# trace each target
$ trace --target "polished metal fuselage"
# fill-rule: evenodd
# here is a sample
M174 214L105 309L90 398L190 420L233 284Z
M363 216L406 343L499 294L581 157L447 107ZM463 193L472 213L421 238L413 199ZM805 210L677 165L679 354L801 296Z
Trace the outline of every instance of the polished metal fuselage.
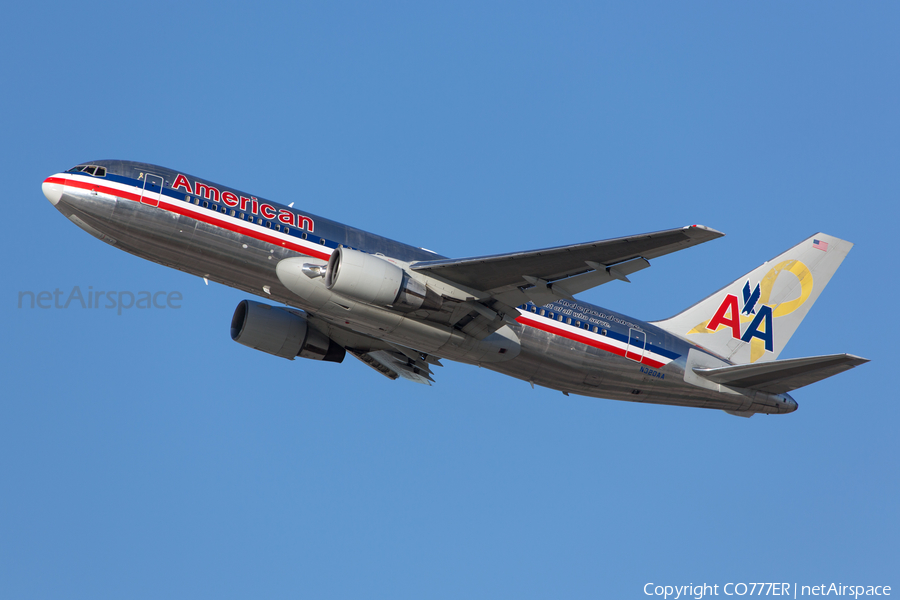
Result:
M306 311L312 321L327 331L375 337L440 357L475 364L541 386L571 394L631 401L720 409L739 412L786 413L797 408L791 397L699 387L685 381L685 369L689 352L707 352L649 323L581 302L577 306L617 317L609 325L627 334L631 323L646 335L646 342L676 354L677 358L655 370L633 360L521 323L507 326L519 347L504 360L482 360L478 345L484 343L456 331L417 336L425 326L413 317L385 308L366 306L357 311L337 311L332 306L299 297L284 286L276 273L276 264L285 259L305 255L299 251L111 192L98 181L97 190L64 186L55 207L82 228L102 240L139 257ZM436 254L313 215L315 227L310 237L409 262L441 258ZM140 182L148 172L158 176L169 186L180 173L152 165L123 161L97 161L90 164L103 165L109 173ZM319 255L331 253L331 248L324 244ZM285 205L268 202L277 208Z

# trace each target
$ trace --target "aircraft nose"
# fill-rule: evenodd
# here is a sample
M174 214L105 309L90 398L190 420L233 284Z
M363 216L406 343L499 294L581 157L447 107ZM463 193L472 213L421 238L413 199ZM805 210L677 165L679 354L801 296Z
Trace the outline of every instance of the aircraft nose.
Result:
M55 181L53 177L50 177L45 180L42 185L42 190L47 199L55 206L58 204L63 192L63 185Z

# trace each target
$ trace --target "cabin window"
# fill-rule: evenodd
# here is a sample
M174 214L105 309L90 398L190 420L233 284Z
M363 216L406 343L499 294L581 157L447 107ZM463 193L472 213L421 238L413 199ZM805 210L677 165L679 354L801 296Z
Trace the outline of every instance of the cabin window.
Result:
M240 213L239 217L242 221L243 220L245 219L245 215L244 213Z
M320 238L319 242L321 245L325 245L326 241L324 238Z
M308 237L306 232L304 232L301 234L301 238L304 240L308 239L306 238Z
M283 230L285 234L286 234L290 235L291 233L290 229L286 226L285 226Z
M268 221L266 221L265 224L266 227L270 229L272 228L272 223Z
M564 318L564 316L560 314L561 315L558 315L557 319L559 322L563 322Z
M542 308L539 313L541 317L542 316L546 316L546 310Z
M186 194L184 200L189 203L191 202L191 196Z
M223 206L222 206L220 210L221 213L223 214L227 214L228 210L227 207Z
M572 323L572 319L569 317L568 319L567 317L565 323L571 325Z
M280 231L281 229L280 225L276 223L274 228L276 231Z
M257 220L257 224L259 225L263 225L263 221L262 217L258 217Z
M231 209L229 213L229 216L234 217L236 213L237 212L233 209Z
M601 331L601 335L605 336L607 335L607 331L604 327Z
M203 201L202 206L205 208L209 208L209 203L207 201Z

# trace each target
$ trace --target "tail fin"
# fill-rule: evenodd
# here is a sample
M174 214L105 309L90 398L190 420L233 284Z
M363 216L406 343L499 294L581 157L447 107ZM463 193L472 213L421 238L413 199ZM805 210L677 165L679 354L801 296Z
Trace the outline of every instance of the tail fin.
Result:
M658 327L718 354L736 364L742 364L772 361L776 359L854 244L823 233L817 233L674 317L654 323Z

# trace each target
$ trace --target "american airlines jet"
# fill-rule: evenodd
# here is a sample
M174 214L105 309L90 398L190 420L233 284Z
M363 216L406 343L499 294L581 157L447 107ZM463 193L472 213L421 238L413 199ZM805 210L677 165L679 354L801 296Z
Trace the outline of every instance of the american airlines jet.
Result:
M658 257L721 237L722 233L700 225L560 247L476 257L453 259L375 235L313 214L170 169L137 162L102 159L48 177L41 188L52 204L77 226L106 243L143 258L265 298L273 304L243 299L231 320L231 337L242 345L287 359L301 358L340 362L349 354L390 379L402 378L430 385L441 358L477 365L538 385L571 394L630 401L719 409L738 416L791 413L798 407L790 392L868 361L855 355L841 354L777 360L782 350L853 245L823 232L815 234L670 319L647 322L581 301L574 297L587 289L632 276Z

